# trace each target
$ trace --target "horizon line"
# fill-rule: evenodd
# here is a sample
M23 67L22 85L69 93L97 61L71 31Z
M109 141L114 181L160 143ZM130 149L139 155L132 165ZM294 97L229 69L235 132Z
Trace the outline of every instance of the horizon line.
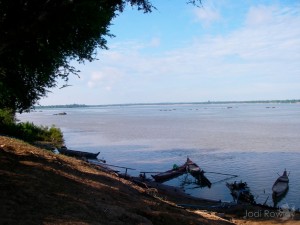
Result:
M83 104L79 103L65 104L45 105L38 105L34 106L34 108L45 107L63 106L68 107L66 106L73 107L86 107L107 106L117 106L138 105L164 105L185 104L218 104L239 103L296 103L300 103L300 99L287 99L283 100L242 100L238 101L234 100L226 101L213 101L207 100L209 101L193 102L166 102L138 103L124 103L104 104Z

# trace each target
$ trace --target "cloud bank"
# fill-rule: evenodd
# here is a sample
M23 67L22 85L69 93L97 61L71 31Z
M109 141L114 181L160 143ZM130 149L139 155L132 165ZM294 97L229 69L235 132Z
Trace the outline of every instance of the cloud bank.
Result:
M149 86L153 87L153 92L164 88L169 91L174 88L172 92L174 96L187 95L179 91L185 91L190 88L194 96L186 96L186 99L195 97L200 99L204 92L210 93L212 97L220 99L226 94L231 98L238 98L239 92L242 98L248 99L253 98L281 98L277 91L281 91L282 97L289 96L293 97L299 95L300 81L300 21L299 8L283 8L272 6L264 6L260 5L249 9L242 27L232 31L225 35L211 35L197 37L192 40L183 48L149 54L145 54L150 47L159 45L159 41L154 38L147 43L137 42L115 44L109 51L102 54L99 69L92 74L88 85L92 87L98 82L106 82L109 87L121 82L131 90L123 90L129 92L133 91L150 90ZM205 11L201 9L197 9L196 17L206 23L210 23L222 19L218 13L209 9ZM198 83L198 88L193 86ZM210 85L210 91L206 88ZM104 67L108 65L110 69ZM205 97L210 96L206 93Z
M253 5L246 10L244 14L236 18L231 17L240 21L230 21L222 7L215 4L204 9L190 10L190 21L186 23L192 35L188 39L180 40L175 36L169 40L170 44L181 43L177 48L165 49L162 40L164 36L163 32L148 34L146 39L128 40L110 43L108 51L101 51L98 56L99 60L82 69L84 88L81 99L87 98L90 104L130 103L143 102L177 102L181 101L234 100L283 99L300 98L300 4L295 4L291 6L281 5ZM226 24L232 24L236 22L235 26L227 27Z

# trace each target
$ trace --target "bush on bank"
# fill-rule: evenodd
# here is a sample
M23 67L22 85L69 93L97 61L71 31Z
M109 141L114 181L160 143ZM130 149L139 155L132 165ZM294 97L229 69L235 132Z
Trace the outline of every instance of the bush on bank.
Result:
M55 147L61 146L64 142L63 135L60 129L54 126L49 127L45 126L37 126L32 123L28 122L22 122L18 123L12 110L8 109L0 109L0 134L10 136L21 139L28 142L35 143L33 142L47 143Z

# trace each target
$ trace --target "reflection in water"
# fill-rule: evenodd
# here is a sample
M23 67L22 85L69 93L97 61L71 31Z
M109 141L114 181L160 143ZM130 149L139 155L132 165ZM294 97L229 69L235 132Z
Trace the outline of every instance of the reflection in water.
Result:
M280 202L285 198L289 190L289 187L287 187L287 188L283 194L279 196L276 196L274 193L272 194L273 204L274 207L277 207Z
M179 186L183 189L190 189L207 188L211 188L211 184L206 181L193 176L187 173L186 174L182 176L179 180Z

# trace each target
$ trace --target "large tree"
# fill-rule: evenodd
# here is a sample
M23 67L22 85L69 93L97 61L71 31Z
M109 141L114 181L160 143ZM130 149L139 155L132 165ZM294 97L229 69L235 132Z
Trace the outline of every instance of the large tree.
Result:
M42 97L46 95L48 90L57 85L57 79L60 78L67 80L69 75L77 73L76 69L69 64L73 59L83 63L85 60L94 61L97 49L107 49L106 42L106 38L112 36L109 31L109 27L113 18L123 11L126 5L134 6L146 13L151 12L155 7L147 0L0 0L0 108L9 108L21 112L31 108ZM189 2L194 4L202 0L190 0Z

